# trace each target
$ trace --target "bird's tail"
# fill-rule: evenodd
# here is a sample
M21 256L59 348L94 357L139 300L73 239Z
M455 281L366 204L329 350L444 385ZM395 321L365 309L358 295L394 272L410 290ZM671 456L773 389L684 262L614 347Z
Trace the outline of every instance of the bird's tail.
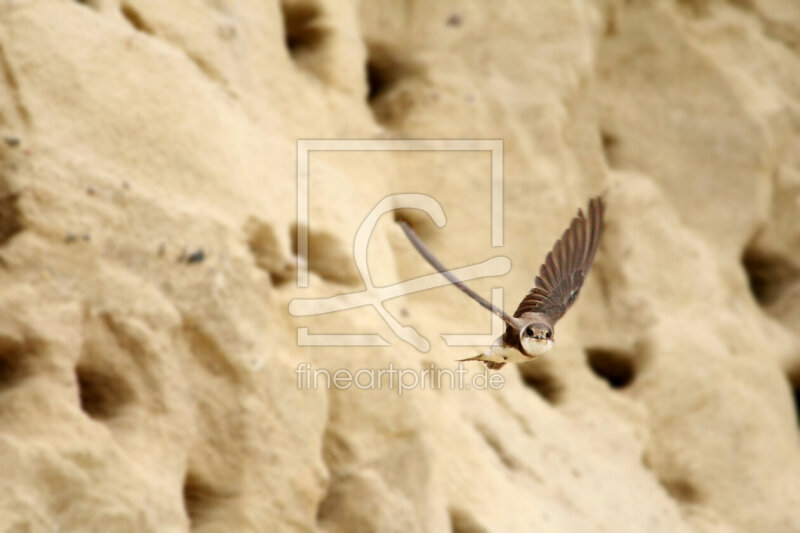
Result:
M460 362L473 361L480 361L485 363L489 369L498 370L502 368L506 363L504 362L496 362L486 359L486 354L478 354L478 355L456 361Z
M471 357L463 359L457 360L457 362L474 361L483 361L485 356L485 354L478 354L478 355Z

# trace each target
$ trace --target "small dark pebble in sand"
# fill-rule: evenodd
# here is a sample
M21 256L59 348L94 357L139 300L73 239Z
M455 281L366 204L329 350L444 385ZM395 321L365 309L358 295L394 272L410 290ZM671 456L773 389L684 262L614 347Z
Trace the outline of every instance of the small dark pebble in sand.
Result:
M72 243L77 241L82 240L86 242L90 241L90 236L87 234L81 234L81 235L73 233L67 233L64 238L64 242L68 243Z
M6 144L10 147L17 147L20 143L21 142L19 138L13 137L5 137L4 140Z
M186 262L190 264L195 263L199 263L205 260L205 254L202 249L198 249L198 250L190 254L186 258Z
M462 17L457 14L453 14L449 16L446 22L447 25L452 27L456 27L460 26L462 22Z

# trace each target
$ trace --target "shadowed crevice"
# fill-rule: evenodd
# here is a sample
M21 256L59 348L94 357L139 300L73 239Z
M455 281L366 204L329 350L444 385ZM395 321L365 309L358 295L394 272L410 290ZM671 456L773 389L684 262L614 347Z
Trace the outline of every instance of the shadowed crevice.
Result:
M394 85L398 78L398 65L393 61L389 55L384 52L377 50L372 52L368 59L366 66L367 86L367 99L369 103L373 103L378 97L386 93Z
M293 224L290 230L290 235L293 255L308 265L308 269L327 281L348 285L355 285L360 284L362 280L357 270L351 253L352 245L346 245L337 235L325 230L307 230L308 242L307 254L303 254L299 249L298 234L298 224Z
M797 364L787 372L787 377L791 390L794 407L795 408L796 422L800 429L800 364Z
M594 374L605 381L614 389L621 389L629 386L634 381L637 371L632 354L614 350L602 348L588 348L586 351L587 362Z
M495 433L489 429L477 424L476 429L486 443L502 463L503 465L512 470L516 470L520 466L518 462L505 448L500 437Z
M152 27L147 22L137 9L127 3L123 3L120 7L120 11L122 15L136 30L149 35L153 35L154 32Z
M185 510L189 520L191 531L200 531L206 524L215 523L224 523L226 513L225 508L236 495L215 488L212 482L196 473L189 471L185 477L183 487L183 498Z
M557 375L551 364L545 360L538 360L520 366L520 370L524 383L550 404L556 405L562 400L566 390L565 384Z
M92 418L98 420L107 420L117 415L133 399L133 393L124 378L88 365L79 365L76 370L76 377L79 390L80 404L83 411Z
M414 83L426 78L424 68L410 59L381 45L368 45L368 54L365 66L365 74L367 89L366 99L376 122L387 125L396 123L411 112L412 108L417 105L425 93L422 86Z
M754 246L748 246L742 257L742 263L748 278L751 292L760 305L767 306L777 301L795 281L800 280L800 270L786 259L775 254L771 254L760 250Z
M600 131L600 135L601 147L608 167L613 169L618 167L620 162L619 152L620 142L618 138L615 134L605 131Z
M283 2L281 6L283 18L285 42L290 55L295 61L300 60L306 55L315 53L324 46L329 36L329 32L322 23L322 13L320 7L315 2Z
M274 286L281 286L292 280L296 273L296 259L293 261L287 258L282 250L281 244L271 224L251 217L245 226L248 242L248 247L255 261L257 267L266 272Z
M6 336L0 336L0 391L14 387L30 374L28 363L27 365L28 358L32 356L32 347L20 342L16 339Z
M677 501L684 504L698 504L702 502L701 494L694 484L690 481L684 478L664 478L659 480L661 484L671 497Z
M75 0L77 4L83 5L96 11L100 9L99 2L100 4L100 0Z
M206 78L223 89L229 96L235 97L235 96L228 86L227 80L225 78L213 64L198 54L191 53L186 50L186 55Z
M674 467L668 470L661 471L655 467L652 455L652 450L644 454L642 458L642 466L650 472L664 489L673 499L682 504L690 505L703 503L703 498L701 492L695 484L686 476L674 471Z
M12 238L23 230L22 217L18 205L19 196L16 194L10 194L0 199L0 246L4 245Z
M398 62L383 47L369 47L366 65L367 102L370 107L376 122L389 122L393 117L393 112L389 103L381 101L384 96L388 94L396 85L402 75L402 71Z
M450 519L451 529L451 533L488 533L489 530L479 522L475 516L470 512L462 507L456 506L451 506L448 510L448 514Z

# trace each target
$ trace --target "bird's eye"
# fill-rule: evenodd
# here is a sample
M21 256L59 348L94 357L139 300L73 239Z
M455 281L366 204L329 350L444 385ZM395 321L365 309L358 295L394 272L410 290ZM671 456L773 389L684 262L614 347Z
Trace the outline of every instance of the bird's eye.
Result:
M548 330L546 333L546 338L551 338L552 334L552 333L553 332Z
M533 332L532 328L528 328L525 330L525 334L528 336L533 336Z

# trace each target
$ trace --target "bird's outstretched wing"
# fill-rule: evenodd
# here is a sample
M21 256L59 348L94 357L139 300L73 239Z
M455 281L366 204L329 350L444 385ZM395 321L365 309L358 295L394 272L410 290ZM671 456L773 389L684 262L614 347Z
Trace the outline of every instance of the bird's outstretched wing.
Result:
M449 270L445 268L419 238L410 226L406 222L401 220L399 223L408 238L416 249L426 260L430 264L448 280L454 285L460 289L485 308L500 317L507 324L513 327L515 322L508 314L477 294L454 276Z
M586 276L591 266L599 244L603 229L604 205L600 197L596 197L589 201L587 216L579 209L577 216L571 221L570 225L548 254L535 281L535 285L520 303L513 316L518 317L528 312L544 313L552 325L561 318L577 297Z

